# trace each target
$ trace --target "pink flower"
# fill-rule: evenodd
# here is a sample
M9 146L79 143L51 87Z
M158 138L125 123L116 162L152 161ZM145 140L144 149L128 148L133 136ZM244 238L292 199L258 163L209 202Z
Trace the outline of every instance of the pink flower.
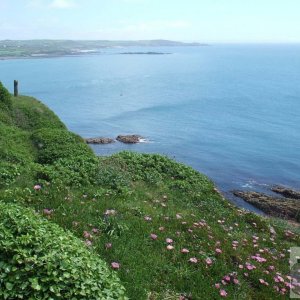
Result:
M116 262L112 262L111 265L112 268L115 269L119 269L120 268L120 264Z
M230 276L226 275L224 278L225 281L230 282L231 279Z
M157 240L158 236L156 234L152 233L151 232L150 236L152 240Z
M106 249L108 249L112 248L112 243L106 243L105 246Z
M210 265L208 266L212 265L213 261L209 258L208 257L205 261L207 265Z
M42 186L41 188L41 185L34 185L33 189L37 191L40 190L41 190Z
M194 257L192 258L191 259L190 257L189 262L193 263L197 263L198 261L198 259Z
M174 248L174 246L170 245L169 244L166 248L168 249L166 250L173 250Z
M84 231L83 234L84 238L88 239L92 239L92 235L87 231Z
M255 266L250 264L251 263L246 263L246 268L249 270L257 269L256 268Z
M100 231L96 228L93 228L92 231L92 232L96 234Z
M169 238L167 238L166 241L166 243L170 244L173 243L173 240Z
M233 283L237 285L238 283L239 285L239 280L235 278L233 279Z
M181 248L181 253L185 253L183 254L188 253L189 253L189 250L185 248L183 248L182 250Z
M215 251L216 254L221 254L222 252L222 250L218 248L216 248Z
M91 241L87 239L86 241L85 239L85 243L88 247L92 246L92 242Z
M216 283L215 286L215 288L220 289L220 283Z
M46 216L50 216L53 212L53 210L51 209L44 209L43 212Z
M220 296L223 297L227 297L227 292L223 289L221 289L220 292Z

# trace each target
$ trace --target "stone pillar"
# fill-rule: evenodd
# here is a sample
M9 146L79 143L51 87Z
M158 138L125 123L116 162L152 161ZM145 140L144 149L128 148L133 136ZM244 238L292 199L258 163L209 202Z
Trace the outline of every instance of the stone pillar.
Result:
M18 81L16 80L14 80L14 96L17 97L18 97Z

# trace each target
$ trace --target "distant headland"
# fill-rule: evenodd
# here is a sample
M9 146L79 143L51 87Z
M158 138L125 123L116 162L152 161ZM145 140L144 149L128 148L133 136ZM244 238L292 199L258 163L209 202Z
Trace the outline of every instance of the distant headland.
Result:
M104 49L115 48L140 47L167 47L208 46L207 44L197 43L189 43L166 40L150 40L128 41L91 40L0 40L0 59L25 58L42 58L49 57L72 56L79 56L97 54L102 54ZM163 54L159 52L135 52L133 53L154 54ZM117 53L120 54L133 54L127 51L124 53Z

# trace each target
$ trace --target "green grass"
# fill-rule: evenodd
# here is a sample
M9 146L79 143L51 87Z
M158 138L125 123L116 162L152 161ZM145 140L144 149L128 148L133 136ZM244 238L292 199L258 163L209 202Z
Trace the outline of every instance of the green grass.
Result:
M299 244L299 236L295 233L291 234L287 224L274 219L263 218L254 214L238 209L222 198L214 189L214 184L203 175L186 166L162 156L124 152L108 157L96 158L86 144L77 136L68 132L56 116L41 104L30 98L13 99L13 110L8 118L0 127L9 142L9 149L1 145L0 156L5 157L0 186L0 199L5 203L13 202L33 209L48 220L71 232L85 242L93 255L98 255L109 264L117 261L121 267L113 272L118 275L126 289L127 296L131 299L180 299L221 299L219 288L214 287L217 282L228 294L227 299L277 299L288 298L288 289L284 284L290 281L286 276L289 272L289 248ZM174 249L168 251L166 238L172 239ZM273 278L280 273L285 282L276 283ZM224 286L221 281L229 274L229 282ZM41 189L36 191L32 188L37 184L42 185ZM264 258L266 262L258 262L257 254ZM183 248L189 249L189 253L180 253ZM197 258L197 263L190 262L189 258ZM276 230L276 236L271 233L271 226ZM269 286L260 283L259 279L265 280ZM214 252L217 248L222 250L221 255ZM252 270L247 270L247 265L256 267ZM207 259L212 261L212 265L207 265ZM157 239L152 239L151 234L157 235ZM280 288L278 293L273 286ZM14 139L9 137L15 132Z

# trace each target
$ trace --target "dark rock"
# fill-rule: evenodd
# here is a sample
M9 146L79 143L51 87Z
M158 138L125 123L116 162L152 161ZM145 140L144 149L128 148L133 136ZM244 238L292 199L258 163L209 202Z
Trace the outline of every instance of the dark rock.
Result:
M267 214L274 216L283 218L292 219L298 221L300 220L300 201L295 199L285 198L274 197L266 194L250 191L239 191L235 190L237 191L233 191L233 194L238 197L243 199L247 202L257 207L263 211Z
M116 139L120 142L128 144L132 144L139 143L142 138L140 135L119 135Z
M274 186L271 190L276 193L280 194L285 197L288 198L296 199L300 199L300 191L298 191L281 186Z
M115 141L114 139L102 137L98 137L94 138L89 138L85 139L86 143L91 144L107 144L114 143Z

